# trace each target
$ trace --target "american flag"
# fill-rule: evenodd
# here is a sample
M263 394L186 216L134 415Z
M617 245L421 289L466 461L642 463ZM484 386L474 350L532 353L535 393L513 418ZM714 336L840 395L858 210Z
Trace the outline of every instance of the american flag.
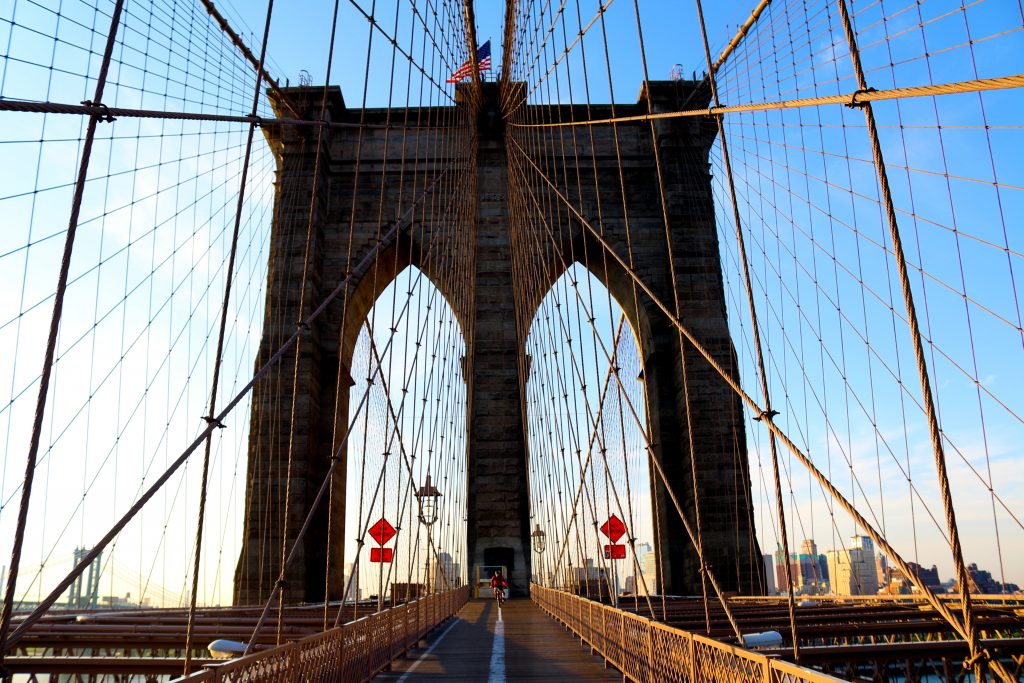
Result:
M491 69L491 41L489 40L478 48L477 53L478 67L480 71L487 71ZM457 83L472 76L472 60L466 60L450 77L447 81L449 83Z

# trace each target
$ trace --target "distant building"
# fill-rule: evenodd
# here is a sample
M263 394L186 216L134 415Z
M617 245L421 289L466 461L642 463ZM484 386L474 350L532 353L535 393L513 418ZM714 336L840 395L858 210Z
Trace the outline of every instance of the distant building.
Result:
M839 550L832 550L827 553L827 560L831 591L837 595L874 595L878 590L877 570L873 543L869 537L855 535L851 540L851 547Z
M566 588L571 592L596 599L600 596L607 597L611 595L609 577L604 568L595 566L594 560L588 558L582 567L577 566L566 568Z
M881 592L892 594L921 593L910 577L904 574L898 567L888 569L888 581L882 587ZM937 568L934 564L929 570L914 562L907 562L914 576L929 589L936 592L943 592L945 588L939 577Z
M889 576L889 581L878 589L878 594L883 595L908 595L918 592L909 579L907 579L894 572Z
M801 543L801 553L791 553L789 559L789 568L794 592L801 594L819 594L827 591L829 576L829 570L826 556L818 553L816 544L813 539L806 539ZM781 593L787 590L786 569L786 563L783 558L783 552L780 547L775 553L774 564L775 583L777 587L777 591ZM770 568L766 563L766 570Z
M765 568L765 574L766 580L765 591L766 595L775 595L778 591L775 576L774 562L771 554L763 554L763 561Z
M879 587L884 586L889 583L889 569L886 556L881 553L877 553L875 557L876 581Z
M925 586L929 588L938 589L943 586L938 573L937 566L933 564L930 569L926 569L920 565L910 562L908 564L914 573Z
M123 597L117 596L104 596L99 599L98 607L102 609L122 609L145 608L150 606L149 598L143 598L137 601L132 599L131 594L129 593Z
M362 592L358 585L358 577L352 577L354 565L353 563L347 563L344 565L343 582L345 589L344 601L356 602L362 598Z
M970 563L967 567L970 583L970 590L972 593L989 594L998 594L1019 592L1020 589L1018 585L1010 583L1003 583L995 580L990 571L979 569L976 563Z
M637 545L637 559L640 569L640 576L637 577L637 584L636 589L638 595L651 594L649 595L657 594L657 556L649 542Z
M429 590L440 592L459 585L460 565L454 562L452 556L446 552L439 552L436 557L430 558L427 565L427 571L426 584Z

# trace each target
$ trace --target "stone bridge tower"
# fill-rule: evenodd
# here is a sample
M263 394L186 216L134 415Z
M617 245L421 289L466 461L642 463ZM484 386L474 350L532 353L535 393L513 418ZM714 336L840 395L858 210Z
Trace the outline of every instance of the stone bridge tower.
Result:
M334 416L348 416L349 368L358 331L377 296L408 264L420 267L452 305L467 341L468 451L468 564L510 564L513 592L526 593L530 575L530 539L526 444L521 412L523 343L515 323L508 202L508 135L500 114L498 84L484 84L481 99L457 98L476 128L458 133L420 128L397 135L380 124L392 121L442 122L451 109L348 110L338 89L329 92L328 120L336 125L324 130L319 165L316 161L317 127L267 125L265 132L279 164L261 359L265 360L296 327L308 228L312 225L305 299L317 303L345 277L345 263L359 264L374 248L382 255L350 273L347 311L339 299L302 335L295 425L290 423L291 383L294 354L281 360L282 381L263 381L253 389L245 540L235 577L235 603L263 602L277 579L283 540L292 543L330 463ZM622 206L618 160L626 171L622 181L630 201L630 235L638 273L664 302L672 302L672 286L678 287L683 320L727 368L737 366L728 332L708 162L715 126L705 119L659 121L655 138L661 153L677 278L671 281L649 123L619 124L617 158L611 126L597 126L579 155L588 161L563 170L573 186L601 188L601 206ZM758 594L763 584L763 566L754 535L741 404L693 351L687 357L705 552L724 589ZM635 306L629 276L599 256L603 247L579 228L561 237L564 254L591 254L587 264L618 300L634 328L643 332L646 390L655 455L692 519L693 495L678 334L651 301L642 297ZM379 227L398 218L378 208L409 206L417 193L464 149L475 149L476 211L465 228L475 252L473 282L453 282L452 270L425 256L435 216L420 214L418 237L405 230L381 245ZM341 598L342 542L326 543L328 524L333 538L345 538L345 467L339 468L331 509L321 505L285 583L285 601L321 601L326 584L331 599ZM668 593L700 594L701 582L695 554L665 490L652 475L652 493L658 501L662 576ZM706 102L709 95L695 82L654 82L643 88L638 105L615 107L619 116L646 113L648 96L657 111L675 110L686 100ZM290 88L288 112L275 102L280 116L318 118L321 88ZM402 157L424 148L436 150L414 173L419 181L398 183ZM604 210L604 234L612 249L625 249L624 217ZM562 120L608 117L610 107L566 108ZM578 199L585 215L596 215L596 195L585 190ZM289 439L293 450L289 509L284 509ZM476 293L467 299L450 295L468 285ZM338 576L325 581L327 553ZM281 538L286 515L290 539ZM317 185L311 222L309 205ZM551 284L563 273L550 272ZM567 128L549 134L568 135Z

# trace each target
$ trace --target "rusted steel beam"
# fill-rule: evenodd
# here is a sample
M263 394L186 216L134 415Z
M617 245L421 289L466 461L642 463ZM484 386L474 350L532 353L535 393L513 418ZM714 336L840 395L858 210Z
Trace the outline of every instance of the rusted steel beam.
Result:
M832 646L807 646L801 649L801 656L807 663L859 663L889 661L938 659L963 659L969 649L965 641L944 640L942 641L925 641L909 643L896 643ZM1004 657L1024 655L1024 637L1010 639L982 639L982 644L985 648ZM788 650L766 649L761 652L770 656L785 656Z
M181 672L184 660L180 658L138 657L107 657L9 656L5 659L5 668L12 674L73 674L96 675L101 674L174 675ZM198 666L216 663L215 659L194 659L193 663Z

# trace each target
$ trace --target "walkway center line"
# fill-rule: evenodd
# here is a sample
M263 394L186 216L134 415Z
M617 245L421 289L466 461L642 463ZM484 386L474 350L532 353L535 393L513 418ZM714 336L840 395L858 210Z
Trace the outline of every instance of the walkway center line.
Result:
M505 664L505 656L504 625L501 608L499 606L497 619L495 623L493 644L490 662L489 671L488 683L506 683Z
M416 669L424 660L444 638L462 619L456 617L453 621L438 637L424 652L420 654L417 658L398 680L397 683L404 683Z

